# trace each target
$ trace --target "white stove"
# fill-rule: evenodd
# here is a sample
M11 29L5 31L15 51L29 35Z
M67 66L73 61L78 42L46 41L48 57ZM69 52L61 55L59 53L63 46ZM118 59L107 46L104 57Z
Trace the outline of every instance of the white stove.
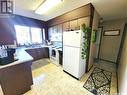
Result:
M50 48L50 59L51 63L56 64L58 67L59 65L59 54L58 50L62 50L62 48L57 46L55 48L54 46Z

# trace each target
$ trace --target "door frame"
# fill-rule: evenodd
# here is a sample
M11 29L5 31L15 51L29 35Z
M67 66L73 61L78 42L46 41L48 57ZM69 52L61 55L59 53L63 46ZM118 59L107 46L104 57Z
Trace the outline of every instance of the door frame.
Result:
M127 27L127 23L125 23L123 32L120 44L119 50L116 63L117 69L118 70L119 65L122 52L122 47L123 49L124 42L126 35Z
M100 49L102 40L103 32L103 26L99 27L98 28L98 29L101 28L101 35L100 40L98 53L97 57L98 61L100 58L99 57L100 53Z
M117 92L119 92L119 88L118 77L118 70L121 57L122 53L122 51L125 39L126 35L127 27L127 23L125 23L123 32L121 41L118 54L116 64L117 69L116 73L117 77Z

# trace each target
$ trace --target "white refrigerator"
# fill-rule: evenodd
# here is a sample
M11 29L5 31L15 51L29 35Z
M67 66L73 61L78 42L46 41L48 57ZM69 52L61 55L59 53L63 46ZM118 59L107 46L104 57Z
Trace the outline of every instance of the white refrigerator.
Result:
M75 77L75 78L80 79L83 75L85 73L86 65L86 60L84 59L82 59L81 54L82 50L83 38L84 33L80 30L76 30L74 31L67 31L63 32L63 70L68 73Z

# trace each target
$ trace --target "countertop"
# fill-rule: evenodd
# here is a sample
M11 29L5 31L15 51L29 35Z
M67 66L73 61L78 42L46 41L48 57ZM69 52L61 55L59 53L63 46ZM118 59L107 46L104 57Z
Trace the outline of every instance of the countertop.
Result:
M32 61L33 59L33 57L28 54L25 50L24 48L17 48L16 51L16 57L15 58L19 60L13 62L6 65L0 65L0 69L4 68L15 65L23 63L28 61Z
M48 47L49 48L53 46L42 45L44 46L38 47L30 47L26 48L26 47L21 48L17 48L16 50L16 54L15 52L16 56L15 59L19 59L18 60L6 65L0 65L0 69L4 68L15 65L23 63L28 61L32 61L33 59L34 58L25 51L25 50L30 49L34 49L39 48ZM62 49L59 50L62 51Z
M38 48L48 47L48 48L52 46L48 46L44 45L40 47L30 47L26 48L22 47L16 49L15 58L15 59L19 59L18 60L13 62L6 65L0 65L0 69L4 68L15 65L23 63L28 61L32 61L33 59L34 58L25 51L25 50L29 49L33 49Z

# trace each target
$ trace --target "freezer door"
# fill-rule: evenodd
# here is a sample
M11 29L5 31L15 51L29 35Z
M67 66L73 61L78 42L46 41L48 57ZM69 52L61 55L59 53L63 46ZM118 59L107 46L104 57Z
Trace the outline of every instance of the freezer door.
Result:
M69 46L80 47L81 47L81 33L82 35L81 30L77 30L75 31L71 31L63 32L63 45Z
M78 76L79 72L79 63L80 59L79 61L80 55L80 48L77 48L65 46L63 48L63 68L64 70L77 78L79 78L79 74Z

